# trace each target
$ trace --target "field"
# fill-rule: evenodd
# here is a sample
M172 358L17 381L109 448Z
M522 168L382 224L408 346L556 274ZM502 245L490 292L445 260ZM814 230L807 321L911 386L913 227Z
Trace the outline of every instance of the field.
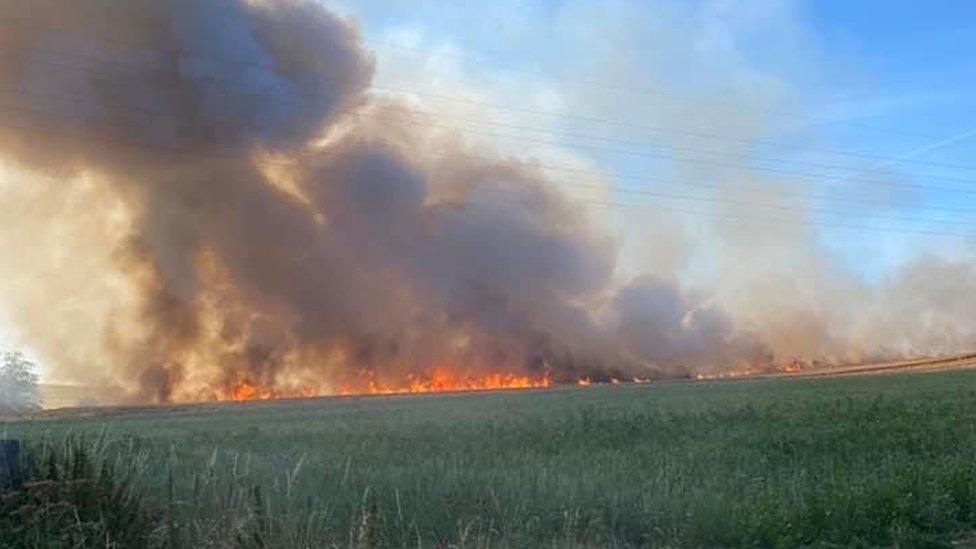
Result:
M149 536L152 544L162 546L458 546L469 547L602 546L964 546L976 538L976 371L830 378L601 386L531 391L374 398L351 398L107 411L94 417L50 419L0 424L0 437L19 438L36 451L44 441L87 449L89 460L113 464L113 471L145 490L159 520Z

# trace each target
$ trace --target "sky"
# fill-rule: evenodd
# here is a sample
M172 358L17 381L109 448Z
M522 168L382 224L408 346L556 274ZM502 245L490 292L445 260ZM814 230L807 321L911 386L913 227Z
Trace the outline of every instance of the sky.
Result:
M704 286L724 274L712 253L688 253L687 249L706 250L727 225L751 224L769 228L769 232L804 231L852 273L870 283L884 280L893 269L919 255L968 256L976 249L976 115L976 5L966 1L718 0L634 1L485 0L447 3L433 0L321 0L326 5L356 21L377 62L376 93L406 98L431 116L427 123L459 126L463 135L489 142L506 156L537 162L572 195L602 214L620 244L620 277L663 272ZM18 344L0 317L0 346ZM794 261L786 250L782 261Z
M497 2L374 2L330 3L361 21L363 33L376 49L382 79L401 90L448 89L444 94L490 95L492 103L512 108L571 111L586 117L732 137L752 144L725 157L696 152L707 150L729 151L728 142L564 119L549 131L642 141L635 148L646 151L656 142L682 143L684 151L660 154L709 159L717 170L702 170L702 165L639 157L591 148L592 142L555 137L567 152L604 171L639 175L623 181L611 177L609 185L679 196L697 195L693 188L650 184L639 179L675 178L687 183L720 182L749 176L738 169L719 170L717 164L753 164L760 175L793 180L768 184L794 188L799 184L818 197L810 215L820 241L865 281L881 281L893 268L925 251L951 257L972 252L976 201L973 193L976 111L976 7L970 2L748 0L744 1L648 2L501 1ZM623 263L636 271L663 260L647 249L654 236L648 208L611 208L624 243ZM628 193L611 193L611 201L698 211L713 209L699 201ZM527 117L520 125L544 127L545 117ZM385 70L384 58L411 71ZM684 223L694 233L697 217L686 213ZM773 209L768 217L792 216L788 209ZM646 109L633 107L646 100Z

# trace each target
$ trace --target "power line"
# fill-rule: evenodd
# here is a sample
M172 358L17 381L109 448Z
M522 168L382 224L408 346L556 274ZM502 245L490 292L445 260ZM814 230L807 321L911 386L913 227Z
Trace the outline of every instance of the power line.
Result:
M804 220L763 217L759 219L755 217L731 213L719 213L668 207L652 203L644 204L636 204L607 201L575 200L575 202L613 208L636 209L650 208L675 213L738 221L742 224L754 224L758 225L773 224L783 224L853 230L862 230L900 234L910 234L930 236L943 236L967 239L976 239L976 232L970 233L962 233L894 228L885 226L877 226L843 223L832 223ZM463 206L471 203L461 203L457 206ZM527 201L513 201L527 204Z
M468 118L450 117L424 112L424 117L447 120L452 120L507 129L526 131L531 131L564 138L590 140L600 142L639 145L648 145L655 148L687 152L701 153L740 159L781 164L815 167L832 170L850 170L850 167L770 157L766 157L730 152L674 146L669 144L650 143L632 140L576 134L494 122L489 120L481 120ZM944 181L976 184L976 180L925 174L926 178ZM644 151L637 151L615 148L600 148L600 150L630 155L644 155ZM845 177L848 181L876 182L876 180L870 180L859 177ZM806 174L810 172L790 170L783 173L793 173ZM812 175L819 177L831 177L831 174L817 173ZM746 169L761 169L754 166L747 166ZM521 139L521 136L509 136L514 139ZM668 157L675 160L683 160L676 157ZM709 162L703 159L699 162ZM661 158L655 154L654 158Z
M590 78L580 78L569 81L573 84L600 88L621 93L669 98L676 102L687 102L686 98L675 93L657 88L624 86ZM363 37L361 41L368 44L377 44L388 49L394 49L432 56L448 56L485 59L487 57L457 52L430 51ZM916 132L883 128L847 121L838 124L887 134L919 137L929 139L940 139L940 137ZM108 37L99 37L98 41L108 43L134 47L145 50L183 56L194 56L185 50L177 48L161 49ZM76 30L72 27L53 25L39 25L37 20L33 18L1 17L0 18L12 24L31 25L34 30L41 29L50 31L69 32ZM225 58L225 64L236 66L258 68L266 70L274 70L270 63L256 63L252 61L233 60ZM699 102L725 108L732 107L740 109L741 105L725 101L713 101ZM509 72L546 76L545 72L513 68L509 68ZM803 120L791 112L782 110L765 109L761 111L772 114L793 116L797 120ZM221 60L220 57L209 57L208 59ZM89 37L84 37L88 42L93 40Z
M714 197L707 197L692 195L686 195L639 189L633 189L614 187L606 189L597 185L570 184L559 185L572 188L587 188L595 190L605 189L618 193L640 195L688 201L705 202L726 205L774 209L804 213L815 213L839 215L848 215L852 212L819 208L815 208L782 204L761 203ZM964 224L957 222L919 217L884 214L866 215L866 217L882 218L893 221L901 221L936 224L956 227Z
M639 204L579 199L573 198L570 202L618 208L652 208L677 213L698 215L707 217L728 218L754 223L769 222L848 229L859 229L885 232L939 236L948 236L964 238L976 238L976 233L962 233L942 231L922 230L841 223L831 223L792 219L785 219L765 217L758 219L754 216L698 211L667 207L652 203ZM731 201L708 197L698 197L669 195L647 191L640 191L644 194L668 197L675 199L734 205L764 207L770 207L807 213L810 209L793 208L783 205L769 205ZM203 158L221 158L217 156L191 151L170 150L172 153ZM161 148L155 144L141 144L128 142L127 145L159 152ZM824 209L818 212L840 215L848 215L844 212L831 212ZM915 221L942 223L943 221L914 218ZM241 157L225 156L226 159L241 161ZM457 204L461 206L467 203Z
M736 187L728 188L713 184L670 179L655 179L635 174L606 173L598 171L544 163L519 161L458 152L445 155L430 154L431 158L445 158L449 156L480 162L492 163L501 161L525 169L539 169L599 177L609 176L613 178L647 184L668 185L699 188L718 191L725 190L744 190ZM156 143L140 143L130 140L121 140L109 138L103 134L98 136L98 140L125 146L132 146L157 153L162 151L180 156L204 159L220 159L232 161L240 160L239 156L231 154L202 153L198 150L181 149ZM832 197L827 195L807 195L802 197L807 200L891 207L892 203L873 200ZM614 186L600 186L561 182L556 185L562 187L598 189L614 192L637 194L648 194L662 196L662 193L656 193L642 189ZM954 207L918 206L916 209L957 213L976 213L976 209L971 209ZM258 165L268 165L293 166L293 160L264 159L252 162ZM743 189L747 192L769 196L770 189L756 188ZM921 218L911 218L914 221L930 222L939 224L948 222L939 219ZM0 104L0 110L28 111L32 109L14 109ZM299 158L314 156L318 153L304 152L295 156ZM57 126L58 131L66 131L63 124L48 123L49 126ZM35 122L21 125L27 129L40 125ZM886 216L891 214L875 214ZM763 204L752 203L758 206ZM900 217L906 220L910 218Z
M863 171L857 174L848 175L839 181L849 180L857 175L861 175L882 169L907 159L949 146L956 143L973 138L976 134L976 129L971 129L966 131L913 150L908 152L897 158L882 162Z
M471 103L496 109L531 113L543 116L550 116L618 126L630 127L647 131L665 132L727 140L748 143L754 143L783 148L793 148L800 150L879 160L891 160L881 156L845 151L826 149L817 150L799 146L793 146L766 139L727 138L716 134L693 132L678 129L647 126L616 120L581 116L570 113L503 106L467 99L373 85L371 89L393 93L434 97L446 100ZM181 57L198 58L204 57L181 49L168 49L150 48L145 45L133 42L101 37L96 41L129 46L157 53L167 53ZM217 60L228 66L248 67L273 72L274 68L272 64L208 56L206 60ZM976 170L976 166L970 166L920 160L912 161L917 164L964 170ZM885 133L909 135L931 139L942 139L939 137L920 133L874 128ZM69 27L45 26L46 30L72 31ZM37 23L27 19L5 18L11 20L27 23ZM114 60L98 59L97 61L126 65ZM846 125L865 127L865 126L847 121ZM740 107L730 103L716 102L727 106ZM316 76L328 80L328 75L318 74ZM93 60L92 58L68 53L84 59ZM654 94L672 94L658 90ZM435 55L444 52L428 52ZM129 66L133 68L143 69L144 67ZM594 80L594 84L604 84ZM88 36L86 41L93 41ZM652 89L645 92L652 93Z
M536 162L531 162L531 167L545 170L566 172L597 177L609 176L618 179L646 183L682 186L688 186L718 190L730 190L717 185L675 180L649 178L645 175L604 172ZM865 200L843 199L822 195L806 196L807 199L830 201L841 203L852 203L868 205L891 206L892 204L886 202ZM463 153L451 153L455 156L481 162L496 162L498 158L474 155ZM945 207L921 207L922 210L944 211L958 213L972 213L976 212L972 209ZM187 154L195 157L212 158L220 158L220 155L198 153L200 151L177 151L177 154ZM611 187L606 190L641 194L649 191L641 189ZM0 104L0 109L28 112L37 110L11 107ZM260 163L290 165L290 161L265 160ZM941 220L913 218L917 221L926 221L936 223L947 223ZM746 189L751 192L768 194L768 189ZM239 156L224 156L225 159L238 160ZM57 124L58 131L64 131L63 124ZM159 148L158 144L148 144L148 147ZM313 153L303 153L299 156L315 155ZM129 140L123 145L130 145L134 142ZM571 184L563 183L564 187ZM137 145L143 147L147 145Z
M701 153L727 157L813 167L835 170L844 170L857 169L847 166L772 157L765 157L719 150L682 147L666 143L564 132L559 132L546 128L500 123L482 119L476 120L461 117L425 112L426 117L468 122L515 130L536 132L571 139L579 139L599 142L638 146L649 146L672 150ZM69 63L62 63L49 59L40 59L32 62L63 66L83 70L89 73L115 76L115 74L105 71L99 71ZM230 81L208 78L195 78L193 82L219 86L226 86ZM225 95L237 95L266 97L266 94L236 90L232 92L221 90ZM927 177L939 180L972 183L976 183L974 180L932 175ZM898 159L879 158L893 163ZM395 93L418 95L413 92L394 92ZM285 100L289 104L297 104L298 102ZM620 153L621 149L606 149ZM960 169L971 169L964 166L955 166ZM692 132L678 132L692 135Z
M696 165L705 165L751 172L779 173L818 183L833 176L833 174L738 164L698 158L676 156L646 151L638 151L584 144L569 145L574 148L605 152L628 156L652 158ZM476 128L460 128L451 125L422 123L423 126L451 130L461 133L481 135L561 147L568 146L558 141L487 131ZM976 194L976 189L965 189L952 187L905 183L856 177L847 180L872 185L919 190L936 191L951 193ZM374 118L390 120L394 119L410 121L405 117L378 116ZM955 182L976 184L976 180L966 179L950 179Z
M672 179L650 178L644 175L584 169L533 161L517 161L520 166L525 168L572 173L600 178L609 178L648 184L694 187L718 191L729 190L750 192L756 194L771 195L771 189L759 186L745 187L741 185L723 186L707 183ZM900 205L889 201L884 201L850 198L844 198L819 194L806 194L801 197L808 200L887 207ZM934 206L918 205L913 207L918 209L956 213L971 213L976 214L976 208L966 208L946 206ZM643 192L642 190L615 186L584 185L587 187L616 192ZM457 156L475 161L482 161L487 162L498 161L498 157L490 157L474 155L467 153L451 153ZM561 182L560 186L566 186L571 184ZM584 186L579 183L571 186ZM509 158L505 162L513 162Z
M777 173L817 182L832 178L835 174L806 172L801 170L790 170L779 168L738 164L707 159L684 157L646 151L638 151L587 144L576 144L572 147L630 156L652 158L696 165L705 165L750 172L754 171L770 173ZM461 128L453 125L433 124L426 120L420 120L415 116L374 116L375 119L395 120L419 126L445 129L461 133L473 134L562 147L567 145L558 141L487 131L477 128ZM846 180L872 185L919 190L967 194L976 194L976 189L964 189L953 187L927 185L869 179L861 177L851 177ZM128 111L175 119L172 113L165 113L145 108L122 107L114 106L115 111ZM60 96L52 94L36 94L36 96L65 100L75 100L75 96ZM964 183L976 184L976 180L952 178L941 178L948 180ZM763 159L759 157L750 157L756 160L776 162L776 159ZM518 129L518 126L507 126L511 129ZM351 116L364 116L359 113ZM494 124L505 128L505 125ZM260 126L252 129L262 129ZM489 120L488 125L493 125Z
M501 123L490 120L441 115L423 111L423 122L430 118L440 120L457 121L499 128L532 132L564 138L594 141L601 143L613 143L638 146L650 146L654 148L712 155L771 163L815 167L832 170L850 170L850 167L780 158L758 156L724 151L683 147L662 143L553 131L548 129ZM644 151L635 151L617 148L602 147L598 150L631 155L644 155ZM976 183L976 180L931 175L927 175L928 178L953 182ZM138 111L160 116L172 117L172 113L164 113L139 107ZM67 96L50 94L42 95L56 99L72 99ZM416 120L416 116L398 116L397 119ZM515 139L523 139L518 135L505 134L504 137ZM816 173L816 177L827 177L833 174ZM269 129L257 125L254 129L262 130ZM787 173L807 173L791 170ZM461 131L466 129L450 126ZM855 179L861 181L873 181L875 180ZM26 90L17 89L20 94ZM757 169L754 165L748 169ZM133 110L127 106L125 110ZM656 159L661 155L654 155Z
M650 144L647 142L564 132L556 132L546 129L499 123L486 120L475 120L425 113L430 118L452 119L515 130L536 132L560 136L571 139L581 139L601 142L640 145ZM797 160L766 157L722 151L695 149L667 144L653 143L654 147L672 150L695 152L757 161L817 167L833 170L848 170L857 168ZM633 151L616 148L575 145L575 146L627 155L669 159L677 161L702 163L734 168L739 166L713 161L652 154L641 151ZM818 173L811 174L800 170L788 170L750 166L746 169L804 176L808 175L819 179L828 178L837 179L836 174ZM96 70L69 63L59 63L53 60L48 59L37 62L53 64L84 70L89 73L116 76L116 73ZM927 178L945 181L975 184L976 180L927 174ZM196 78L194 83L209 83L218 87L227 85L230 81L205 78ZM844 180L885 184L862 176L840 178ZM905 162L905 158L882 158L878 158L888 164ZM502 134L489 134L498 137L527 140L527 138ZM247 95L266 96L264 95L234 90L234 95ZM932 187L933 189L951 192L958 192L954 189ZM564 147L563 143L556 142L548 143ZM170 113L154 113L165 116ZM224 88L223 93L230 95ZM134 68L123 64L128 68Z
M619 92L641 95L648 95L668 98L676 102L688 102L682 96L659 88L643 87L638 88L607 83L601 80L582 78L570 82L580 85L591 86ZM462 52L451 52L427 50L364 37L363 42L376 45L390 49L405 51L420 55L472 58L484 57ZM847 121L834 123L838 125L844 125L882 133L932 139L941 139L941 137L925 133L887 128ZM741 105L725 101L713 101L700 102L725 108L732 107L740 109ZM509 72L547 76L546 72L521 69L509 68ZM787 115L793 116L796 120L802 120L790 111L764 109L759 112L765 112L770 114Z
M571 113L499 105L488 102L466 98L435 93L393 89L374 85L370 89L401 95L408 95L423 98L462 103L505 111L522 113L588 122L665 134L671 134L751 145L760 145L789 150L848 157L866 160L886 161L893 158L854 151L826 148L815 148L762 138L743 138L685 129L646 125L605 118L575 115ZM899 162L899 163L969 171L976 170L976 166L914 159ZM540 131L546 131L543 127Z

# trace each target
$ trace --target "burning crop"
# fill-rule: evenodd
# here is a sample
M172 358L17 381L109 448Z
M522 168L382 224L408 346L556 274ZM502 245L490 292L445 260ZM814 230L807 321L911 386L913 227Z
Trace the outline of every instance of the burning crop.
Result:
M505 390L513 390L547 388L554 385L548 373L538 377L513 374L492 373L484 374L463 374L452 368L434 368L422 374L412 374L398 382L393 380L383 381L379 380L375 372L363 372L359 379L343 384L336 389L319 391L306 389L299 390L277 389L272 386L265 387L248 380L244 380L225 391L214 395L214 400L239 402L291 398L308 398L330 396L388 395Z
M374 376L367 376L363 382L345 385L337 392L341 395L356 395L360 394L377 395L431 393L526 389L551 387L552 382L548 375L535 378L521 375L496 373L481 375L465 375L448 368L436 368L423 375L411 375L401 384L378 382Z

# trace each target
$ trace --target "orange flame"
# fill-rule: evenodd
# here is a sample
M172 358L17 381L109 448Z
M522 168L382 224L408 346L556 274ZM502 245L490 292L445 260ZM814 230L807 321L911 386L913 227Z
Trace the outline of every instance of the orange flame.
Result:
M463 375L446 368L437 368L422 376L411 375L403 384L386 383L375 380L372 375L367 375L364 382L344 385L338 390L339 395L380 395L479 391L539 388L550 387L552 383L548 375L536 378L508 373L504 374L495 373L477 376Z
M215 400L220 401L228 401L241 402L261 400L267 400L291 398L309 398L321 395L320 393L310 390L292 390L286 391L261 388L249 379L245 379L232 389L229 389L222 394L215 395Z
M778 370L782 373L791 374L798 373L803 370L803 366L798 360L794 359L791 363L780 366Z
M288 390L263 388L249 379L244 380L234 387L214 397L219 401L233 401L237 402L291 398L308 398L330 394L341 396L370 395L386 395L526 389L552 387L553 382L548 373L540 377L534 377L512 373L463 374L450 367L438 367L420 375L410 374L402 382L378 380L374 371L363 370L359 380L351 381L332 391ZM647 378L636 377L629 379L613 377L604 382L596 381L585 375L575 382L577 386L586 387L605 384L618 385L625 383L645 384L651 381ZM730 374L709 375L707 378L726 377ZM697 379L707 379L704 375L698 374Z
M244 380L235 388L229 391L226 400L238 401L261 400L265 400L277 398L274 392L260 389L250 380Z
M543 388L552 386L552 382L548 374L536 378L508 373L497 373L474 376L458 374L449 369L438 368L422 376L411 375L402 383L388 383L377 381L374 375L365 372L363 381L346 384L333 393L341 396L364 395L383 395L504 390ZM281 391L259 387L249 379L245 379L235 386L221 394L215 395L215 400L239 402L288 398L309 398L326 394L313 391Z

